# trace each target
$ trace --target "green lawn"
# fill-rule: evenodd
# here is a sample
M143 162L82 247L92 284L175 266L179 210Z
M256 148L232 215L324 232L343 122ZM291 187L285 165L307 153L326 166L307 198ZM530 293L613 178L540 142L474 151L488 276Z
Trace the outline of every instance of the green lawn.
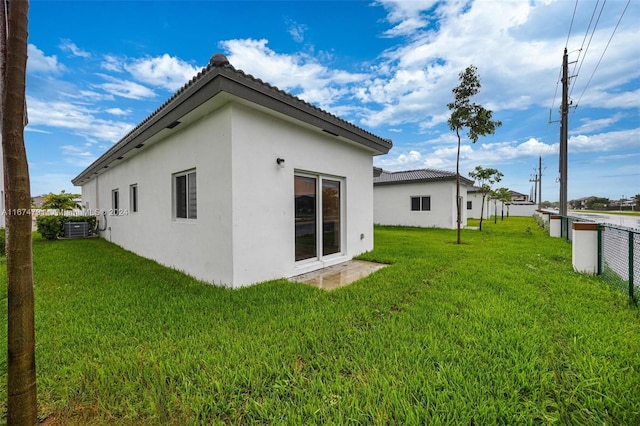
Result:
M562 239L549 239L530 218L509 218L501 222L484 221L484 231L463 230L463 245L455 245L455 230L377 227L376 249L362 258L393 264L367 278L332 292L284 281L274 281L235 291L209 286L135 256L103 240L34 241L39 412L42 419L56 420L61 424L173 424L449 424L460 425L519 424L640 425L640 312L626 297L597 278L574 274L571 265L571 246ZM6 335L2 332L0 366L0 415L6 412ZM7 298L5 277L0 286L3 298ZM6 312L0 316L6 330Z

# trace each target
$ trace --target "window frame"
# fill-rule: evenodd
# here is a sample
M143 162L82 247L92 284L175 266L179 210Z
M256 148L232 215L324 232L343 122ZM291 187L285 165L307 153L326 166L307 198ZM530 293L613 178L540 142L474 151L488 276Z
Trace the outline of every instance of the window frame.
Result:
M198 196L197 185L197 172L196 168L193 168L172 174L172 216L174 221L183 221L192 222L197 220L197 200ZM182 207L178 205L180 203L179 196L179 182L180 178L185 178L184 197L184 206ZM190 195L192 178L193 179L194 203L191 205ZM178 216L182 214L181 210L184 210L184 216Z
M138 185L136 182L135 184L131 184L129 187L129 194L130 210L133 214L134 213L138 212L138 204L139 200Z
M111 197L111 201L112 211L113 215L118 215L120 210L120 209L119 188L117 188L112 190Z
M419 196L415 195L410 197L410 212L420 212L431 211L431 195L421 195ZM415 202L418 201L418 205L416 207ZM426 203L427 208L424 207ZM425 203L425 199L427 202Z

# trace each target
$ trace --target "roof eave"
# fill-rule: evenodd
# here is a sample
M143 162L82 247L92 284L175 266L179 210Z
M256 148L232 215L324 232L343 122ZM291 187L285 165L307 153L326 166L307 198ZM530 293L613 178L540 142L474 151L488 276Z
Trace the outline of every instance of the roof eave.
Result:
M381 138L290 95L258 80L247 76L231 67L217 67L198 75L129 133L72 180L73 185L78 186L116 161L121 159L129 152L139 147L146 141L220 93L224 92L309 124L331 135L354 142L370 149L374 155L386 154L392 147L392 140Z

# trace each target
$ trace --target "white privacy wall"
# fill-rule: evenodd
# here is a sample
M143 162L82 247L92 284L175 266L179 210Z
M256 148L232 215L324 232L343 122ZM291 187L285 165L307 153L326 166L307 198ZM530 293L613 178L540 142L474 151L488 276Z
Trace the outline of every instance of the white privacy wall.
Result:
M111 208L111 191L117 187L120 192L120 208L130 210L126 216L108 216L107 229L102 236L131 251L214 284L239 287L266 280L287 277L343 261L373 248L373 222L372 153L363 147L351 145L331 135L307 129L264 112L233 102L195 122L184 127L166 139L147 147L134 156L123 160L83 186L83 202L90 210ZM294 251L294 173L296 169L343 178L343 253L308 265L303 269L296 267ZM195 168L197 173L197 220L175 220L172 211L172 174ZM131 212L128 189L131 184L138 184L138 213ZM285 158L285 167L281 168L275 163L278 157Z
M456 188L455 181L437 181L431 182L406 183L389 185L374 185L374 224L445 228L452 229L457 228L456 219L457 208L456 203ZM412 196L431 196L431 211L411 211L411 200ZM460 194L463 199L462 204L462 226L466 226L466 186L461 185Z

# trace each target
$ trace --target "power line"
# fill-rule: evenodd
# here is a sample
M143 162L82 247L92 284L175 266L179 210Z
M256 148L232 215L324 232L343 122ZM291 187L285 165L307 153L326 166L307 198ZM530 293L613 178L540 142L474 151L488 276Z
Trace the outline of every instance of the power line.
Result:
M615 34L618 27L630 3L630 0L628 0L614 29L596 66L585 87L576 104L576 109L582 97L586 91L596 72L609 46L612 39Z
M569 31L567 37L566 43L565 44L565 48L567 47L571 32L575 16L576 10L577 10L578 0L576 0L573 13L572 18L570 25Z
M587 28L581 45L576 63L572 72L573 75L577 75L576 71L577 63L580 59L581 54L590 29L599 3L599 0L597 0L592 13L589 23ZM580 66L578 68L578 74L581 67L585 57L588 50L588 46L584 53L584 56L582 56L582 62L580 62ZM591 40L590 38L589 43L590 45ZM593 32L592 35L593 38Z
M578 68L578 74L582 66L589 50L590 45L594 35L604 8L606 4L606 0L604 0L597 19L595 23L590 37L581 62ZM594 11L592 15L592 20L597 8L597 2L595 8L594 6ZM575 80L574 85L571 87L570 96L575 86ZM589 30L588 28L585 34L585 40L586 36ZM590 27L591 21L589 25Z

